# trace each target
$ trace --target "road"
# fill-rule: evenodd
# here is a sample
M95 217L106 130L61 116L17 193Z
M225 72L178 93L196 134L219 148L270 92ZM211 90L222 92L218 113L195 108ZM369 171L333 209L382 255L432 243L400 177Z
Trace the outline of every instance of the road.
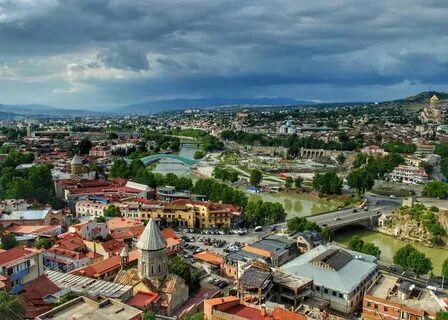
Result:
M307 219L318 224L319 226L331 229L359 221L365 221L368 219L376 219L383 213L392 211L401 205L401 200L397 199L391 199L383 197L374 197L370 195L367 195L366 208L368 209L354 208L345 209L310 217Z

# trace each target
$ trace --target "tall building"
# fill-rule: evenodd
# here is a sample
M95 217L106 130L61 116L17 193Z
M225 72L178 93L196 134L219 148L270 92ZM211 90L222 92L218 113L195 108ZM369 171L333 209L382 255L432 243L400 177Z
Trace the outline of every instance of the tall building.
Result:
M148 279L153 278L163 279L168 273L168 258L166 250L167 244L154 220L150 219L137 244L137 249L139 250L140 258L138 262L138 273L141 279L148 278Z
M170 316L178 308L188 300L188 287L180 276L169 273L168 264L167 243L157 225L155 221L151 218L146 226L137 243L138 255L138 267L126 269L126 252L122 252L120 256L122 266L115 279L115 282L124 285L131 285L135 296L148 295L160 297L156 303L151 303L150 306L144 305L140 305L133 301L134 305L145 310L150 309L156 313Z

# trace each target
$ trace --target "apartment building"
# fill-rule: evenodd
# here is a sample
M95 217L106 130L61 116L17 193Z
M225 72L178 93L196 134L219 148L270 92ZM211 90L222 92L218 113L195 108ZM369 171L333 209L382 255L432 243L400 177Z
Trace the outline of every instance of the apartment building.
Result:
M24 290L24 285L29 282L36 279L44 273L43 266L43 256L42 251L36 249L24 248L20 248L13 248L0 253L0 272L2 276L0 280L1 287L8 288L10 292L16 294Z
M395 276L383 274L372 285L367 291L364 297L363 304L363 315L365 319L372 320L414 320L435 319L436 315L442 308L437 300L437 296L427 289L423 288L419 288L414 285Z
M427 174L424 169L416 166L403 165L399 165L390 173L390 177L393 181L407 183L420 184L427 183L429 179Z

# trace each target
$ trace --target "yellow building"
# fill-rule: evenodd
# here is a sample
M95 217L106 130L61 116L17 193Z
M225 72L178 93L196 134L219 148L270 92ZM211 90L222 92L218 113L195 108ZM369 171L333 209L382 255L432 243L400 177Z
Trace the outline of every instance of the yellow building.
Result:
M183 199L168 203L147 200L139 204L137 211L135 203L121 204L120 208L123 215L128 218L136 218L146 220L153 219L157 221L163 220L170 224L175 223L182 227L195 228L217 228L231 225L233 217L241 215L242 209L233 205L209 202L197 202ZM129 210L125 209L129 206Z

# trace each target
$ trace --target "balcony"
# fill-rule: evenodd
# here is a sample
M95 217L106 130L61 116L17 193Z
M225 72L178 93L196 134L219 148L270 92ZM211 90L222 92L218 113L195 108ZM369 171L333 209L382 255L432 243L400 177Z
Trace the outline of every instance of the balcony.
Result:
M29 269L24 269L24 270L17 272L13 273L11 276L11 281L16 281L14 280L20 279L24 277L28 274L29 274Z
M12 287L10 292L14 294L17 294L23 291L24 289L24 285L22 284L18 284L20 285L17 285L13 287Z

